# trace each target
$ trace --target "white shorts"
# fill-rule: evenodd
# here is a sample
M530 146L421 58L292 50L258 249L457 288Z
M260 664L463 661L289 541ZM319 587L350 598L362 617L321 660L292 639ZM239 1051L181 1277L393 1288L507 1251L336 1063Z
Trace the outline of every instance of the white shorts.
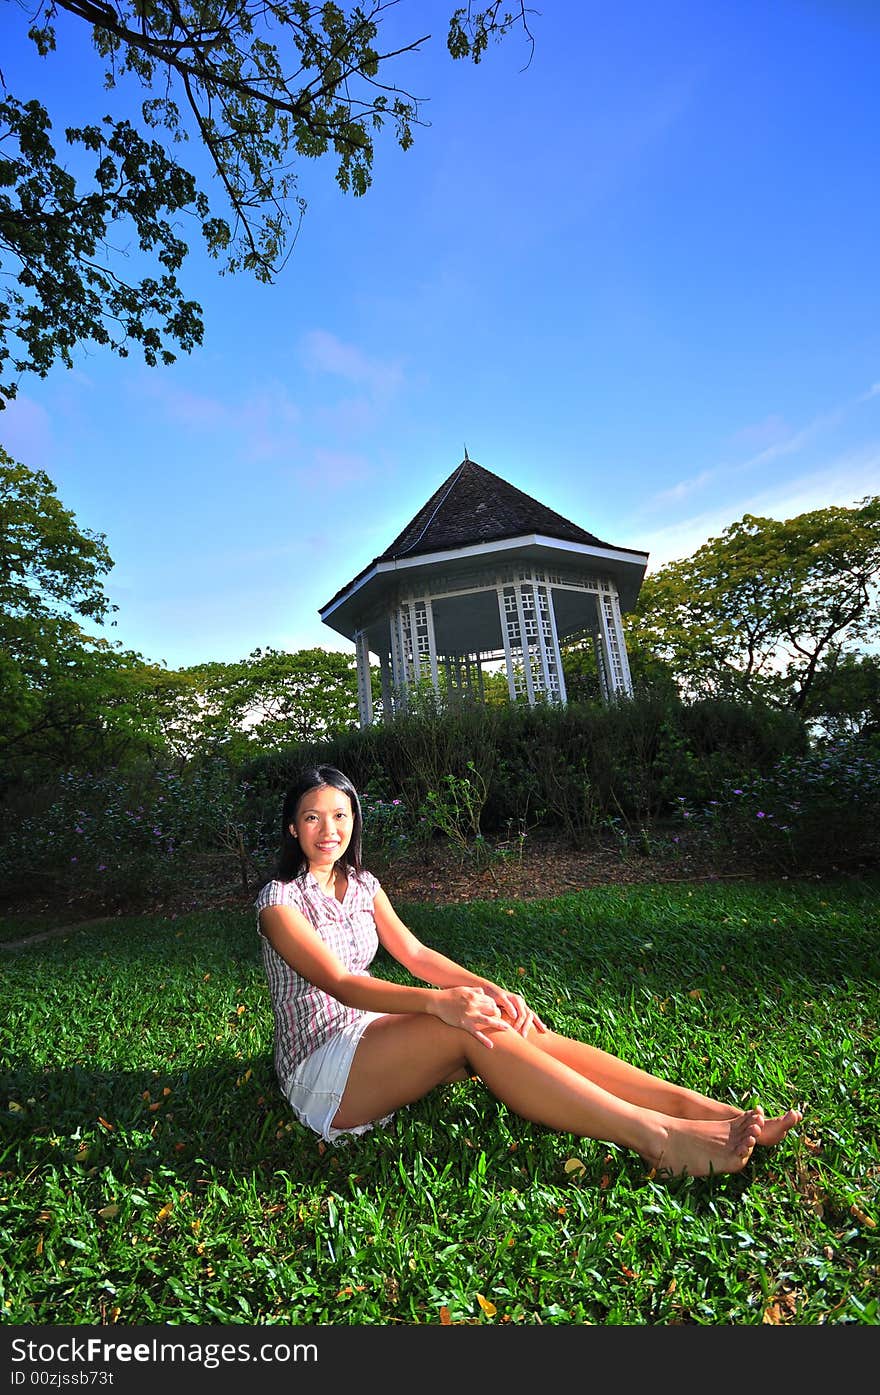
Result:
M333 1128L332 1121L340 1105L356 1050L365 1029L372 1021L387 1014L365 1011L361 1016L334 1034L299 1064L282 1090L298 1119L329 1143L346 1134L361 1135L377 1125L389 1122L393 1115L346 1129Z

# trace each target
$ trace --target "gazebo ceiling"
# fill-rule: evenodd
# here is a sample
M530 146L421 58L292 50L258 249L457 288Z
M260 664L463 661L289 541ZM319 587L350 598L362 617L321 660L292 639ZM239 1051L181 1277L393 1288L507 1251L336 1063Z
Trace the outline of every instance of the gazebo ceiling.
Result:
M611 576L618 589L622 611L633 609L647 566L647 553L608 544L466 457L389 546L318 611L323 622L351 641L362 627L377 636L384 630L383 619L402 583L415 588L440 572L447 576L493 561L500 567L525 561L546 569L573 568Z

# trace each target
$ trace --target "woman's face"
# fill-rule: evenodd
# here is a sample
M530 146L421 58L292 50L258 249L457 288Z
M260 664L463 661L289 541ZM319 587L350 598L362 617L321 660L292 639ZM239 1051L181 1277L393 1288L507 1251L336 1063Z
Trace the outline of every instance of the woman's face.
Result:
M304 856L310 865L329 867L341 857L348 847L352 835L354 822L351 801L348 795L332 786L319 786L304 794L298 804L294 822L290 826L290 831L298 840Z

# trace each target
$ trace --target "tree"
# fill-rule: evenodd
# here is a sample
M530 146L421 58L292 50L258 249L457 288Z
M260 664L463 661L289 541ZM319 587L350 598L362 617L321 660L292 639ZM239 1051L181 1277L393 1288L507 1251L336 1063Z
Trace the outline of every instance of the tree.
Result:
M831 657L817 670L815 681L809 695L807 714L829 735L844 738L871 734L880 735L880 655L875 653L859 656L849 654Z
M113 565L104 536L79 527L73 513L62 505L51 478L16 462L0 447L0 763L7 785L44 769L121 760L126 753L155 749L164 740L158 718L161 694L177 681L133 652L85 630L81 620L101 626L115 610L104 591L103 580Z
M808 713L819 673L880 635L880 496L869 496L850 508L836 506L804 513L786 521L747 515L683 560L671 563L645 579L636 610L624 619L637 651L649 651L669 665L684 694L760 699Z
M179 701L172 721L166 727L166 740L178 749L195 755L222 752L234 759L276 749L297 742L310 742L358 726L357 678L354 656L316 648L289 653L270 649L256 649L248 658L236 663L206 663L180 670L176 676L187 685L187 694Z
M106 65L105 87L130 76L143 90L139 131L129 120L104 119L64 133L68 145L81 147L96 159L90 186L79 185L56 158L50 115L40 101L7 95L0 103L0 266L10 286L0 300L0 409L16 394L16 378L26 371L45 376L56 359L70 367L74 346L91 340L124 355L138 343L148 364L174 361L176 347L188 352L203 340L202 307L184 296L176 278L189 249L176 230L182 214L195 217L210 255L222 261L225 272L248 271L265 283L273 280L289 256L306 203L297 192L297 162L332 155L340 188L360 196L370 187L376 134L387 124L406 151L421 120L419 100L393 83L389 70L402 55L416 53L430 34L383 51L380 31L395 0L376 0L347 12L334 2L314 6L307 0L63 0L42 0L28 32L43 57L56 47L59 10L90 24L96 51ZM491 40L501 40L518 26L531 42L523 0L508 14L498 0L476 10L469 3L451 15L446 42L451 58L480 62ZM167 148L194 137L218 175L226 205L215 213L195 177ZM140 249L158 270L138 281L124 278L108 245L132 226Z

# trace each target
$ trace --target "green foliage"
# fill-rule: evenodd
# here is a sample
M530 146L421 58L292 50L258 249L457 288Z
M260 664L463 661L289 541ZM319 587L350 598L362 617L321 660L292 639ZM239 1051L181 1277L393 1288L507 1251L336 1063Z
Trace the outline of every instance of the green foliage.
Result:
M40 622L49 614L70 613L101 623L113 609L103 590L102 579L113 566L103 535L79 528L72 512L64 508L50 479L43 471L33 471L13 460L0 446L0 610L8 620Z
M0 307L0 406L16 394L16 377L25 370L45 376L56 359L70 367L75 345L94 341L124 356L138 343L148 364L173 362L176 348L188 352L203 341L201 306L185 298L175 278L190 248L177 233L183 215L200 227L206 249L227 272L246 271L264 283L272 281L288 257L306 206L296 187L300 161L330 157L340 189L362 196L371 184L376 136L388 124L402 150L410 149L420 117L419 101L394 83L389 69L405 53L415 53L430 35L381 49L385 3L347 11L335 4L265 4L260 0L239 0L232 6L160 0L145 6L137 0L47 0L27 31L44 58L55 50L58 10L89 23L97 54L104 64L104 89L129 81L141 90L141 132L127 120L111 120L64 132L67 143L95 156L94 172L78 184L53 146L51 115L39 101L6 96L0 105L0 262L6 287ZM530 39L523 6L509 16L493 4L481 10L457 10L449 23L451 57L480 62L490 38L501 39L519 25ZM188 138L197 141L209 162L222 203L218 213L195 178L170 152ZM138 281L126 280L109 248L133 240L153 271Z
M7 785L21 785L55 770L112 763L162 746L160 710L173 701L179 685L159 668L82 628L81 619L100 626L115 610L104 592L103 579L113 566L103 535L79 527L72 512L63 506L49 477L14 461L0 447L0 760Z
M216 881L250 890L271 869L277 850L277 822L284 790L304 764L331 763L348 773L363 796L365 855L384 871L397 857L416 858L438 843L472 866L487 867L498 857L520 854L529 831L557 829L571 846L584 849L610 833L620 848L649 850L679 812L683 797L691 808L708 803L724 785L772 779L781 762L798 760L808 750L804 724L796 714L722 703L666 704L654 699L588 707L467 706L421 719L409 716L363 731L351 729L253 754L249 746L231 740L177 763L155 754L150 764L84 767L9 791L0 809L0 866L9 896L40 884L60 895L116 906L191 887L194 899ZM840 831L815 848L816 866L822 866L848 830L846 802L818 804L820 818L841 819Z
M511 824L562 828L575 846L584 846L607 817L621 817L634 828L671 814L683 789L707 795L725 776L767 772L781 755L804 751L808 732L799 715L752 704L708 700L690 703L656 696L616 702L551 706L462 704L445 711L403 714L392 721L250 760L242 771L254 784L281 791L303 763L325 761L346 771L359 789L378 791L383 799L400 798L412 815L423 811L431 795L436 809L450 802L450 789L468 789L467 780L479 794L480 831L487 836L506 836ZM458 824L466 828L465 808L459 800Z
M822 667L834 669L846 654L880 637L878 582L880 578L880 496L867 497L851 508L831 507L802 514L785 521L748 515L682 561L672 562L644 580L635 612L624 618L627 636L637 654L650 653L670 667L684 694L754 699L809 712Z
M6 287L0 306L0 375L0 408L16 394L17 377L25 371L45 377L56 359L71 368L74 348L88 341L107 346L126 357L129 343L138 343L148 365L174 362L169 341L188 352L203 339L200 306L184 298L175 277L189 248L175 233L176 216L185 211L207 219L207 199L197 191L193 176L172 160L155 140L146 140L126 121L104 120L102 125L66 131L66 141L93 154L96 162L91 187L83 193L72 175L56 161L48 112L36 99L22 103L10 97L0 103L0 138L7 153L0 163L0 259ZM158 262L162 272L130 285L105 264L108 242L133 234L140 248Z
M192 754L206 754L222 750L228 759L246 759L255 749L264 752L357 727L358 717L356 666L353 656L317 648L287 653L268 648L255 650L247 658L236 663L206 663L180 670L178 676L188 684L188 701L179 706L167 728L167 737L174 745Z
M429 789L421 806L420 813L430 827L442 834L461 859L465 859L478 866L485 866L491 859L492 851L481 829L481 818L488 790L487 782L473 760L467 760L467 774L460 776L449 774L442 776L438 787Z
M819 745L803 754L783 756L766 773L719 784L712 798L695 805L686 794L679 797L680 817L709 844L720 866L727 863L795 874L818 868L855 869L880 865L880 742L852 739Z
M201 897L231 886L247 891L264 877L274 859L278 810L275 799L269 809L257 790L220 760L193 762L181 771L146 766L122 772L101 770L66 774L7 803L0 813L0 878L10 898L39 895L47 899L65 899L100 909L118 910L157 903L170 894L198 906Z
M114 611L102 583L113 564L103 536L79 527L72 512L63 506L49 477L14 461L0 447L0 756L8 789L51 778L55 773L114 768L151 756L159 765L222 752L229 760L354 728L358 719L356 671L352 656L316 648L291 654L258 649L242 662L203 664L172 672L83 629L80 619L101 625Z
M807 715L827 734L841 737L880 732L880 656L871 653L859 656L848 655L828 657L817 671L806 708Z
M372 786L360 793L363 828L363 851L364 863L381 881L401 858L406 858L424 848L432 834L432 829L424 815L412 815L401 799L384 797L382 791Z

